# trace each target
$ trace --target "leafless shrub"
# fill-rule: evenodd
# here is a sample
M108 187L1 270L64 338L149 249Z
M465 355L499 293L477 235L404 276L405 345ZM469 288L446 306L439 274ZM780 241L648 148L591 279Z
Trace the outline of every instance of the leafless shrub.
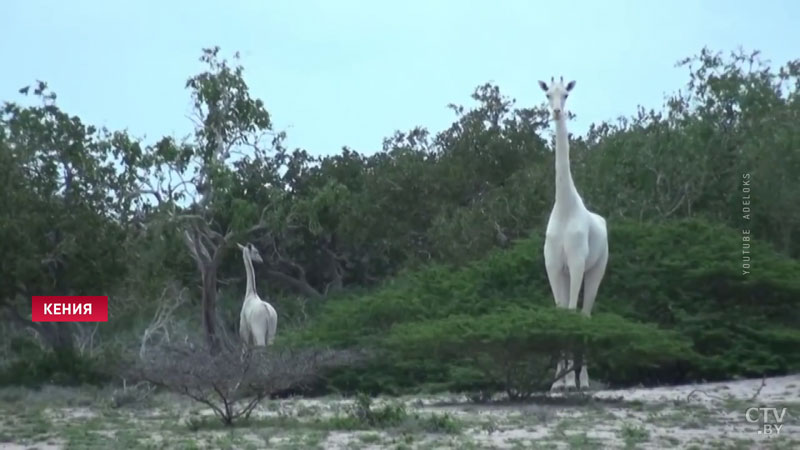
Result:
M274 347L250 349L225 347L212 355L206 346L188 342L180 345L164 344L149 349L144 358L139 360L129 371L133 377L186 396L209 407L225 425L231 425L236 419L249 417L258 404L265 398L276 392L293 388L302 388L329 369L355 363L361 359L357 353L345 351L305 349L301 350L279 349Z
M93 357L100 344L99 339L96 339L97 332L99 328L99 322L82 324L75 324L74 329L75 344L80 355L88 357Z
M173 313L189 299L185 296L186 288L178 290L175 285L168 285L163 291L159 300L159 305L153 319L143 333L139 353L139 357L144 359L146 352L147 344L159 332L163 342L170 343L170 323L173 317Z

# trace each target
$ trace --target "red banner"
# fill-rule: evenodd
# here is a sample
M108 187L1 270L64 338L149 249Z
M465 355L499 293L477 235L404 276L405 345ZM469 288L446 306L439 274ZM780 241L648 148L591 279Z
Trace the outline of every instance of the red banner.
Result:
M32 322L108 322L108 296L32 296Z

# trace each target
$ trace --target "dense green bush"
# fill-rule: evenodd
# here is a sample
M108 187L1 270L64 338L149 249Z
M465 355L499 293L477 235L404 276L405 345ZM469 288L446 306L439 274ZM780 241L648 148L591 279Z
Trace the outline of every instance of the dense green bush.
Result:
M692 356L691 342L676 333L659 329L655 326L635 323L612 314L601 314L591 318L553 307L526 307L512 306L496 312L476 316L456 315L444 319L405 324L393 327L387 338L387 347L395 352L395 360L405 362L433 360L454 364L455 375L465 376L468 369L472 374L480 373L482 377L475 377L467 384L457 378L451 389L473 389L477 386L499 384L511 398L524 398L536 392L548 389L554 380L553 368L561 351L587 355L603 373L622 373L626 370L685 360Z
M748 250L752 258L750 274L742 274L743 244L741 231L698 220L677 220L650 226L633 222L610 223L611 260L598 302L598 311L611 311L678 331L692 340L698 356L691 364L673 373L658 373L664 380L717 379L733 376L756 376L800 369L800 318L797 312L800 301L800 263L779 254L764 240L753 240Z
M26 347L24 353L20 352L21 356L0 369L0 386L11 385L22 385L32 387L37 387L45 384L68 385L97 384L109 381L109 376L100 366L104 360L84 357L75 352L63 351L58 352L41 350L38 346Z
M370 369L340 371L331 381L331 387L348 390L391 391L433 382L445 387L499 387L503 380L486 378L485 364L466 364L435 350L462 349L466 357L496 356L495 349L508 348L516 353L505 358L521 362L523 355L547 357L557 342L563 347L586 342L594 352L592 376L613 384L682 382L703 379L783 373L800 368L800 318L795 312L800 305L799 262L781 256L763 241L753 241L750 249L755 261L749 275L742 275L742 239L739 231L695 219L653 223L618 220L609 223L611 257L592 320L586 323L557 313L554 307L543 264L541 235L534 235L515 244L511 249L495 251L486 258L459 268L437 265L404 274L371 293L334 298L322 307L306 330L290 337L298 346L310 341L337 346L357 346L384 350ZM408 357L407 351L419 348L415 358ZM683 337L691 343L683 352ZM405 354L394 352L405 345ZM506 348L510 338L516 344Z

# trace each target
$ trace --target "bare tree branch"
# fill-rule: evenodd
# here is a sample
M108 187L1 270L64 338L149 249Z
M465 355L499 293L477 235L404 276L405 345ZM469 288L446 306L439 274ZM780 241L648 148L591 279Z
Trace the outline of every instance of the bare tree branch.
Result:
M275 270L267 270L268 275L307 296L317 299L325 297L305 280L292 277L282 272Z
M173 286L167 286L162 292L157 310L152 321L144 331L142 336L139 354L140 359L144 359L148 342L155 333L160 331L163 335L164 342L170 343L169 327L169 323L175 310L184 304L187 299L184 295L186 289L184 288L179 291L172 302L167 301L168 290L171 294L175 294Z
M183 395L209 407L228 426L241 417L248 417L261 400L276 392L292 388L300 388L317 379L325 370L357 363L363 359L359 353L347 351L315 350L296 351L269 349L246 349L237 347L211 355L198 346L161 345L151 349L147 356L132 367L125 370L126 374Z

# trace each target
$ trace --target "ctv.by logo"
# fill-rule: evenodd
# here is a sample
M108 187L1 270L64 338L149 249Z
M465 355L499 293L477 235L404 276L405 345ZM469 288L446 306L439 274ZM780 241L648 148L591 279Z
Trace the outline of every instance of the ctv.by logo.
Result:
M757 432L758 434L769 435L779 435L783 425L783 421L787 411L787 408L780 408L780 409L772 407L751 407L746 410L745 415L748 423L759 423L763 425Z

